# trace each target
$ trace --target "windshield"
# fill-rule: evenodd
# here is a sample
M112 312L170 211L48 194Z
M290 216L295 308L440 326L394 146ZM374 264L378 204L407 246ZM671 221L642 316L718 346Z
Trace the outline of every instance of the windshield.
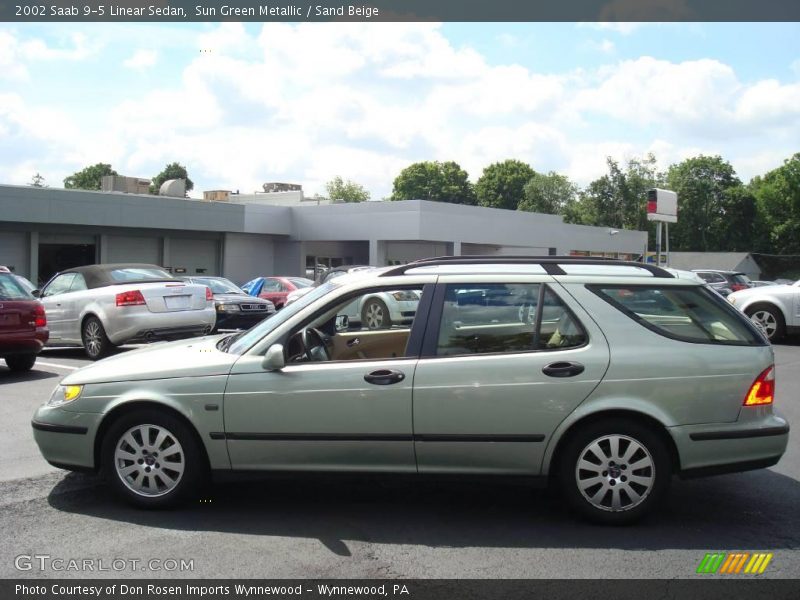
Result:
M303 278L289 278L289 281L297 288L305 288L310 287L314 285L314 281L309 279Z
M205 285L209 287L213 294L243 294L246 293L232 282L226 279L206 278L193 278L193 281L199 284Z
M13 275L5 273L0 273L0 300L10 301L17 300L33 300L32 296L19 284Z
M306 294L293 303L286 306L281 310L243 334L230 345L228 352L234 354L241 354L254 345L268 333L288 320L306 307L338 286L334 283L325 283Z

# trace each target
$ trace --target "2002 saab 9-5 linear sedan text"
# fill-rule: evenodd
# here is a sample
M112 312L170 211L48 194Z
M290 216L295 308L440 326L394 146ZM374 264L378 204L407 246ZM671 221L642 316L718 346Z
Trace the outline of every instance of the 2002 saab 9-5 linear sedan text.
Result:
M777 463L787 447L789 425L773 409L775 373L772 347L754 324L711 290L654 266L595 259L560 257L447 257L346 275L324 284L245 333L163 344L110 358L67 375L33 418L34 435L43 454L52 464L70 469L103 470L116 492L141 507L161 507L189 499L210 471L338 471L541 476L556 484L575 511L601 522L631 522L654 508L676 474L685 477L766 467ZM381 329L350 325L342 310L362 296L397 290L412 292L418 301L412 322Z

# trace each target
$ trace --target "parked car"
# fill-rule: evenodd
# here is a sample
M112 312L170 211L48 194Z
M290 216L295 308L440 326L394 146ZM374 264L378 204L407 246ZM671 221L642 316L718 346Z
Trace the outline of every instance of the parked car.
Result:
M800 280L790 285L778 285L755 287L735 292L728 296L728 301L762 327L771 342L781 341L786 335L800 332L800 314L798 310L798 297L800 297Z
M44 306L22 287L16 277L7 270L0 272L0 358L4 359L9 369L13 371L29 371L34 365L37 357L49 335Z
M225 277L180 277L186 282L208 286L212 293L217 313L215 331L229 329L248 329L276 312L275 305L268 300L253 298Z
M209 471L336 471L539 476L556 484L571 508L595 521L617 524L631 522L656 509L675 474L687 477L772 466L787 448L789 424L773 410L775 375L773 348L749 319L701 285L677 278L657 266L569 257L469 257L434 259L343 276L324 283L249 331L142 348L67 374L36 414L31 425L45 459L64 468L102 470L116 493L138 506L164 507L191 499ZM341 311L361 296L399 291L413 292L421 297L414 319L403 328L352 331ZM532 318L523 307L537 305Z
M702 269L696 269L692 271L699 275L699 276L722 295L726 297L732 292L738 291L752 287L751 281L744 273L733 271Z
M207 286L187 283L175 278L161 267L148 264L125 263L92 265L70 269L57 274L37 294L41 299L47 312L50 330L48 345L76 345L83 346L89 359L96 360L108 355L115 346L127 343L177 339L208 334L213 329L216 318L213 295Z
M300 289L310 288L314 285L314 281L310 279L299 277L290 277L277 276L273 277L258 277L246 283L242 286L243 290L250 295L271 301L279 311L285 304L287 295L291 292Z

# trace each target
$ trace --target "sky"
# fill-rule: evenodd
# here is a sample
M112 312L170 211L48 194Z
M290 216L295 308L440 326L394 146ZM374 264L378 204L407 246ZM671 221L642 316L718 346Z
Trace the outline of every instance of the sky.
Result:
M606 172L606 156L622 161L654 153L661 168L697 154L720 155L731 163L743 181L777 167L800 148L800 23L605 24L601 23L447 23L155 24L55 24L0 24L0 183L26 185L38 171L50 187L62 187L64 178L88 165L105 161L123 175L151 178L174 160L185 165L195 184L193 197L202 197L202 190L225 189L253 192L270 180L302 184L306 195L325 194L325 183L337 175L364 185L376 201L391 194L392 181L404 167L421 160L457 161L475 182L486 165L510 158L524 160L539 172L558 171L583 186Z

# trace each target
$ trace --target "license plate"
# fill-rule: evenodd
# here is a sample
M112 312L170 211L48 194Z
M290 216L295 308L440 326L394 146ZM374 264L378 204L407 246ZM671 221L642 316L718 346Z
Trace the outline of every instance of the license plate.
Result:
M0 321L3 325L12 326L20 324L20 319L19 314L15 313L0 315Z
M186 309L190 308L190 295L181 295L179 296L168 296L164 297L165 303L167 309L176 310Z

